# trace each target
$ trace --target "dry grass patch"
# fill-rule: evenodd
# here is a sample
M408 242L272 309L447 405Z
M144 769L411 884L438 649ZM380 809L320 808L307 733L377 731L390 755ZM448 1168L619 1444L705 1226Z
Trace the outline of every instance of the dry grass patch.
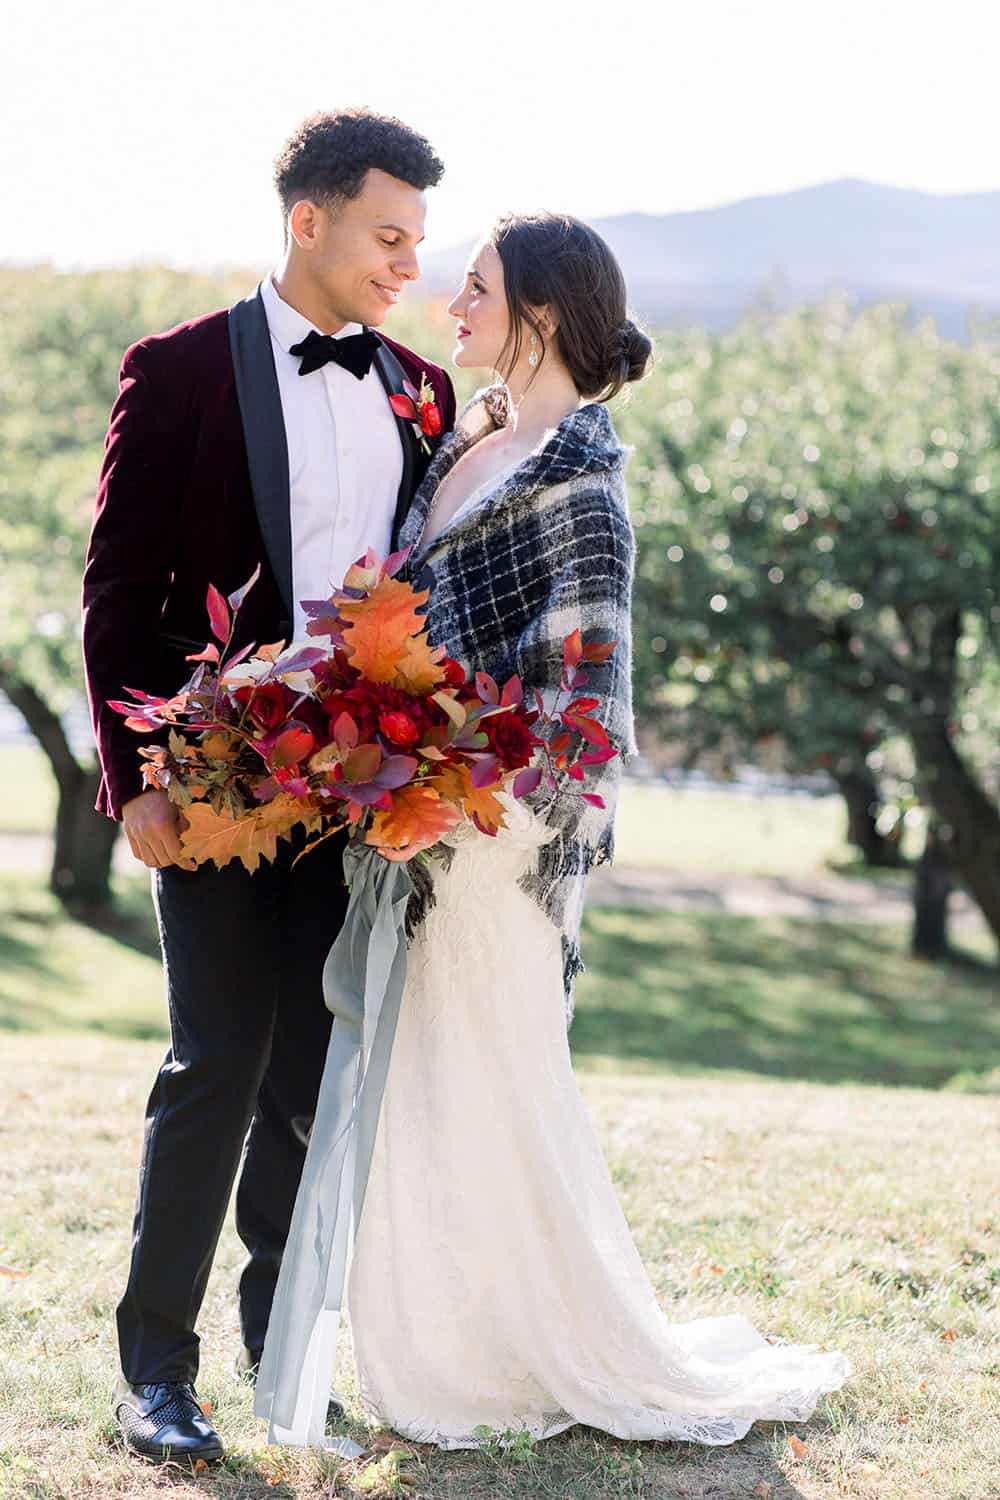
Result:
M200 1395L209 1401L231 1452L224 1466L197 1475L145 1466L125 1456L115 1442L107 1405L115 1368L112 1312L124 1278L141 1112L159 1053L155 1045L89 1036L0 1036L0 1260L28 1274L0 1281L0 1495L6 1500L136 1500L204 1494L232 1500L404 1494L441 1500L603 1500L607 1497L768 1497L986 1500L1000 1494L1000 1216L993 1205L1000 1126L994 1100L926 1092L765 1081L593 1074L581 1078L627 1214L664 1308L674 1321L730 1310L744 1313L766 1332L845 1349L855 1362L856 1377L796 1431L762 1423L742 1444L721 1450L620 1442L582 1427L540 1445L515 1441L476 1455L383 1447L366 1463L346 1464L330 1456L267 1448L247 1390L230 1373L238 1341L234 1288L242 1249L230 1227L224 1236L201 1323L204 1356ZM341 1383L348 1401L347 1432L369 1442L346 1349Z

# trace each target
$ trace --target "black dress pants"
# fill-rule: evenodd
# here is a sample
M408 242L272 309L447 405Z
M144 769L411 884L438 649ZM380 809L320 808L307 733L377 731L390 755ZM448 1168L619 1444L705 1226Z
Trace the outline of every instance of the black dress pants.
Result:
M337 834L290 868L303 840L281 841L275 864L262 862L253 876L235 862L218 871L211 864L190 872L173 866L153 872L153 890L165 970L171 1041L147 1106L129 1278L117 1315L122 1371L131 1384L196 1378L199 1344L195 1326L242 1152L236 1211L238 1231L249 1253L238 1288L243 1342L254 1351L262 1347L328 1045L332 1018L323 1005L321 977L328 950L343 922L348 896L341 871L344 836Z

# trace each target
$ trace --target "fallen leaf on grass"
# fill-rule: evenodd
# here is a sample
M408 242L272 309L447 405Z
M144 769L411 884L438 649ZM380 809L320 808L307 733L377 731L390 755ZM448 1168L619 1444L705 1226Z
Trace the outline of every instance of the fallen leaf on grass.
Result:
M0 1276L6 1277L12 1279L22 1278L30 1273L26 1270L18 1269L4 1265L0 1265Z
M859 1476L865 1479L877 1479L881 1477L881 1470L878 1464L870 1461L858 1464L856 1472Z
M755 1487L752 1493L759 1500L769 1500L773 1493L773 1487L770 1482L764 1480L760 1480Z
M947 1328L940 1336L940 1341L950 1342L955 1341L956 1336L953 1330Z
M197 1474L204 1472L209 1468L206 1460L200 1458L195 1461L194 1468L194 1473Z
M809 1452L807 1446L796 1434L791 1434L788 1441L791 1452L795 1459L800 1460L805 1458Z
M213 1404L211 1400L206 1399L199 1403L201 1411L206 1418L210 1418L213 1412Z

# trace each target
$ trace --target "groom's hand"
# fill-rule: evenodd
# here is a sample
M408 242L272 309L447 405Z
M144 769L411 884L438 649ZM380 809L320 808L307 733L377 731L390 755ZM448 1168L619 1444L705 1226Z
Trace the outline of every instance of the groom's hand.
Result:
M167 791L160 789L149 789L123 805L123 826L134 856L150 868L159 868L175 865L187 870L197 869L196 862L184 857L178 830L178 808L170 801Z

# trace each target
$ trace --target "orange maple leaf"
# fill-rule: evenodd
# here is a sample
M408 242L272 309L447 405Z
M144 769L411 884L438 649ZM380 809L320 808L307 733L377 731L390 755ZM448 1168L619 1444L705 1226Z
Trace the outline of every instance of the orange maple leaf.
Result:
M806 1457L808 1452L807 1446L796 1434L790 1434L788 1439L789 1447L793 1455L797 1459L802 1459Z
M365 841L385 852L391 851L409 858L436 843L441 836L461 820L461 812L454 804L443 800L436 790L424 782L417 782L402 787L392 794L393 807L389 810L381 810L376 813Z
M467 817L476 817L484 830L493 833L506 826L503 807L495 794L495 788L475 788L472 784L469 769L465 764L455 765L449 764L441 767L429 780L445 800L460 806Z
M417 613L417 608L429 598L429 590L418 591L408 584L393 578L383 578L369 595L359 600L338 604L339 612L350 627L345 630L345 651L353 667L370 680L381 683L391 682L406 651L408 641L422 632L425 624L424 617Z
M428 694L444 680L445 670L440 664L445 653L442 647L430 647L425 630L418 636L409 638L405 643L392 680L392 686L419 695Z
M185 855L200 864L210 860L220 869L237 857L251 874L257 870L261 857L272 861L275 857L278 837L287 835L305 814L305 825L308 832L319 825L319 815L290 794L281 794L272 801L237 819L227 809L217 812L207 803L193 803L185 811L186 826L181 833L181 845Z

